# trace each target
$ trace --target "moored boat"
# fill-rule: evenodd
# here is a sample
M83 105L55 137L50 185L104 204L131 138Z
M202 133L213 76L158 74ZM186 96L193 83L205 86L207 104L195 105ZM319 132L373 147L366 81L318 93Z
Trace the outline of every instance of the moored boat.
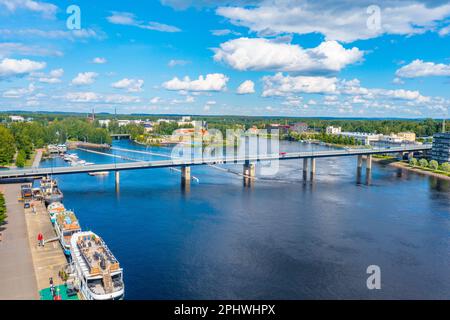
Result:
M62 202L63 198L63 194L59 188L58 187L56 180L52 179L48 177L45 177L41 179L40 186L45 203L47 206L52 203L55 202Z
M59 202L54 202L48 205L50 206L47 207L47 211L50 217L51 222L54 224L56 221L56 216L57 214L65 211L66 210L63 204Z
M56 233L58 237L65 254L70 257L71 253L71 239L72 235L76 233L81 231L79 223L73 211L67 210L56 214L55 219L56 217L55 225L54 223Z
M91 176L102 176L109 175L109 172L107 171L101 171L97 172L89 172L88 174Z
M124 294L123 270L120 266L119 263L102 239L93 232L87 232L80 232L72 235L71 242L71 248L72 260L74 264L76 272L80 281L80 291L86 300L123 300Z

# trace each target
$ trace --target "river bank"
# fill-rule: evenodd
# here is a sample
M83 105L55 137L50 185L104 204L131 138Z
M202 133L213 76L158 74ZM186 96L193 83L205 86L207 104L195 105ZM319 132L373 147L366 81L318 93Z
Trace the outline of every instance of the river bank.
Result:
M399 161L395 158L382 158L372 157L372 160L381 164L392 166L394 167L403 169L423 175L435 177L441 179L450 181L450 176L449 176L444 173L439 173L432 171L430 170L432 169L427 170L423 168L417 166L415 167L410 166L409 164L405 162Z

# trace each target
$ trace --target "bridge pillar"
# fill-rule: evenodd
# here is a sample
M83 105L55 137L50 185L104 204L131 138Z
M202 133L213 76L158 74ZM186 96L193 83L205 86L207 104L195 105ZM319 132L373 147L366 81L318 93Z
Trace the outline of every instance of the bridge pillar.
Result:
M308 158L303 158L303 179L306 180L307 180L308 168Z
M357 166L358 170L361 170L363 165L363 159L362 155L358 155L357 158Z
M116 188L118 188L120 184L120 173L119 171L115 171L115 182Z
M408 155L408 160L412 159L414 156L414 152L409 152Z
M190 184L191 176L191 170L190 166L182 166L181 169L181 182L183 186L189 185Z
M247 186L251 185L253 181L253 179L255 175L255 165L246 160L243 166L244 185Z
M315 158L311 158L311 162L310 175L311 180L313 179L316 171L316 160Z
M370 155L367 155L366 162L366 170L369 171L372 169L372 155L368 154Z

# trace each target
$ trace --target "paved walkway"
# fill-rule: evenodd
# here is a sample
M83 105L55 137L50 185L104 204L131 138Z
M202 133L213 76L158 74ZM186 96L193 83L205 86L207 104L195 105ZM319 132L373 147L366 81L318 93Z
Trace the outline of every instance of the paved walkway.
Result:
M32 166L32 168L38 168L42 158L43 150L44 149L38 149L37 148L36 153Z
M23 203L18 203L18 197L20 193L20 184L0 185L0 191L4 192L7 208L7 224L2 226L3 239L0 243L0 300L11 299L18 299L22 300L39 299L37 283L35 275L27 231L27 227L24 214Z
M37 236L40 231L44 235L44 241L56 238L56 234L54 230L44 204L38 201L34 201L33 204L37 213L33 213L32 209L25 209L25 217L28 228L28 234L29 246L31 250L38 287L39 290L49 287L49 278L52 277L55 285L60 285L62 282L58 275L58 274L68 263L58 240L46 243L44 247L39 247L37 244Z

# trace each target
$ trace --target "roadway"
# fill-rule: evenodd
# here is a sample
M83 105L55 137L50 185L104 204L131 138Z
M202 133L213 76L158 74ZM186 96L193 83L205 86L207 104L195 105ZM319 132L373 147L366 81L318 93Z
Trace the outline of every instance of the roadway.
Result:
M0 179L9 178L17 178L36 177L48 175L55 175L72 174L105 171L115 171L173 167L234 163L255 162L265 161L288 160L310 158L315 158L336 157L366 155L383 154L409 152L424 151L431 150L431 145L413 145L411 146L385 148L361 149L328 150L321 151L272 154L241 156L230 155L221 157L201 158L190 159L188 158L181 158L165 160L145 161L93 165L87 166L59 167L22 169L4 170L0 171Z

